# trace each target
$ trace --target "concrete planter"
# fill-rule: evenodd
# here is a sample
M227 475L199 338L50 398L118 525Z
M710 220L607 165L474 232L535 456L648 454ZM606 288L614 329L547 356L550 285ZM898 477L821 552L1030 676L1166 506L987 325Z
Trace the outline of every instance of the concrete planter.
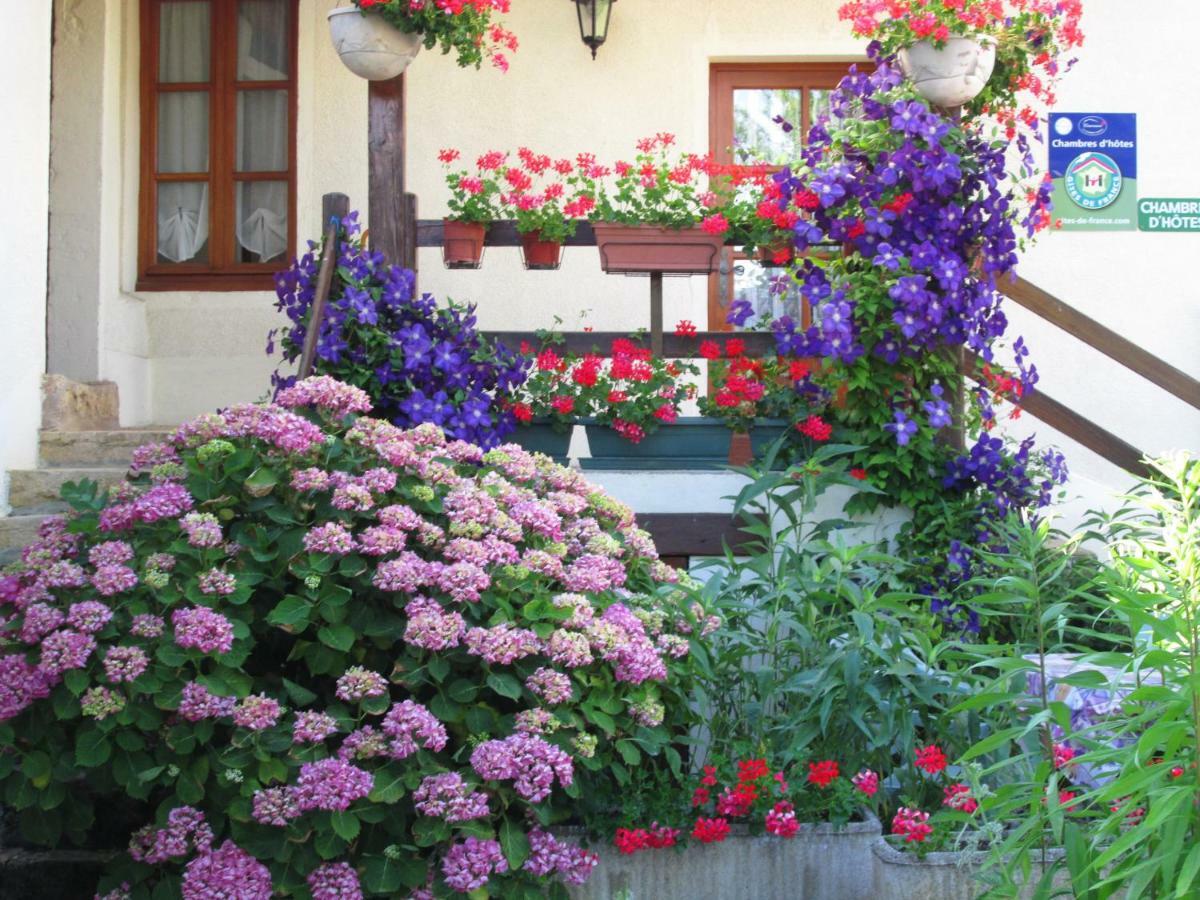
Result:
M791 839L733 834L722 843L707 845L692 844L683 851L657 850L624 857L610 845L598 849L600 862L585 886L570 889L572 900L610 900L624 891L626 900L695 900L709 898L745 900L873 900L875 893L871 848L881 833L880 823L874 819L837 829L829 825L806 825Z
M922 41L899 51L898 60L900 67L922 96L934 106L946 109L961 106L973 99L982 91L994 69L997 45L991 40L952 36L939 47L931 41Z
M33 898L54 898L58 900L88 900L95 896L95 890L103 868L111 854L85 851L50 851L0 850L0 900L29 900Z
M972 853L933 852L920 859L915 853L905 853L895 848L881 836L875 840L873 847L877 900L969 900L984 893L985 885L977 878L989 856L985 853ZM1033 887L1042 877L1045 868L1036 859L1031 866L1030 881L1017 897L1030 899L1033 895ZM1069 887L1069 877L1064 868L1054 879L1055 888ZM1060 861L1065 853L1060 849L1051 849L1046 853L1049 861Z
M362 11L355 6L337 8L327 13L332 43L342 62L354 75L369 80L387 80L402 74L422 48L422 35L418 33L405 33L390 24L379 13Z

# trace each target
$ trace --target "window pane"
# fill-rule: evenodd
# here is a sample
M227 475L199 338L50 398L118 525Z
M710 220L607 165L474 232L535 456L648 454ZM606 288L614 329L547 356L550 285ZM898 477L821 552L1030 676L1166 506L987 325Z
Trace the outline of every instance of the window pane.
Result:
M161 92L158 97L158 129L157 172L162 173L203 173L208 171L209 159L209 97L208 92Z
M208 262L208 236L209 232L208 185L203 183L161 183L157 185L156 247L158 263Z
M288 182L253 181L237 183L236 222L236 257L238 262L256 263L282 260L288 250Z
M288 91L251 90L237 92L237 172L265 172L286 171L288 167Z
M820 117L828 112L832 91L827 89L813 89L809 91L810 117L810 125L816 123Z
M238 48L237 77L239 81L287 80L289 72L289 32L290 0L240 0L238 19Z
M734 109L734 140L733 153L735 162L748 163L757 161L778 165L788 164L798 156L801 140L801 113L802 91L798 89L741 89L733 91ZM790 127L790 131L775 121L777 116Z
M733 263L733 300L749 300L756 314L746 322L745 328L756 328L756 320L765 313L774 319L787 314L799 325L801 321L802 302L798 285L791 277L789 267L774 268L764 266L752 259L736 259Z
M169 83L209 81L211 53L211 13L209 0L163 0L159 7L159 81Z

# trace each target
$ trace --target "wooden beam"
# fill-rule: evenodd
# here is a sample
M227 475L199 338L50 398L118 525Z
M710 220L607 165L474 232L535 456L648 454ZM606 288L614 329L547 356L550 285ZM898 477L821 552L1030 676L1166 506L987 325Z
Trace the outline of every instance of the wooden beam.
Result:
M1146 476L1152 471L1143 461L1146 454L1139 449L1038 389L1022 398L1019 407L1030 414L1114 464L1137 476ZM977 355L968 353L964 355L963 374L975 378L985 362Z
M1072 335L1195 408L1200 409L1200 381L1156 357L1124 337L1068 305L1039 287L1021 278L1000 281L999 288L1010 299Z
M390 264L401 264L405 256L404 219L405 215L405 105L404 74L385 81L370 81L368 90L369 122L368 142L369 164L368 224L372 249L381 252Z

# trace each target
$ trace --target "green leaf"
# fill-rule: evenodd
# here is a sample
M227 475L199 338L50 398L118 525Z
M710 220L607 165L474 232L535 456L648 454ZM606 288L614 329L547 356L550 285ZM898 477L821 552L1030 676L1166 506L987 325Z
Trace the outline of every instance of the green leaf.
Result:
M356 839L361 829L360 821L352 811L335 811L331 817L331 822L334 832L345 841L350 842Z
M473 701L478 691L476 684L466 679L456 679L446 690L447 696L459 703L469 703Z
M317 695L313 692L294 682L288 679L284 678L283 683L285 689L290 699L299 706L308 706L317 700Z
M376 771L374 785L369 797L372 802L383 804L394 804L403 798L406 793L405 774L398 770L390 770L385 768Z
M309 623L313 604L303 598L293 595L289 595L279 602L267 616L267 622L290 632L302 631Z
M632 741L626 740L620 740L616 742L616 747L627 764L634 766L638 765L641 759L641 754L637 747Z
M442 682L450 672L450 665L448 661L440 656L434 656L428 662L427 667L430 674L438 683Z
M76 740L75 757L76 764L82 767L91 768L99 766L108 761L112 752L112 747L105 734L94 726L86 726L80 730Z
M278 475L271 468L263 467L258 469L249 477L245 481L243 485L245 489L252 497L259 498L267 496L275 487L279 481Z
M86 672L81 670L76 669L67 671L63 678L64 683L70 692L77 697L83 693L88 687L90 683L90 679Z
M348 652L353 646L355 642L355 631L348 625L342 624L328 626L321 628L318 633L319 640L328 647L343 652Z
M402 876L401 861L389 859L385 856L370 856L366 860L363 876L363 886L369 893L376 894L394 895L400 892L405 883Z
M506 673L491 673L487 679L487 684L494 692L510 699L517 700L522 696L522 684L513 676Z
M506 818L501 824L499 840L510 869L514 871L518 870L530 854L530 843L523 828Z
M27 779L38 789L45 788L50 782L52 774L52 763L49 755L40 751L27 754L22 761L21 770Z

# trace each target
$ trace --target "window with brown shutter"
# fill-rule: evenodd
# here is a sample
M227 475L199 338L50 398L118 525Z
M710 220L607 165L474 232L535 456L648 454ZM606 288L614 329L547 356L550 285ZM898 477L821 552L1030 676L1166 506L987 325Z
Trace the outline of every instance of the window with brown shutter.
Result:
M295 253L296 164L297 0L141 0L141 176L139 214L139 290L191 290L210 291L270 289L274 272L284 267Z

